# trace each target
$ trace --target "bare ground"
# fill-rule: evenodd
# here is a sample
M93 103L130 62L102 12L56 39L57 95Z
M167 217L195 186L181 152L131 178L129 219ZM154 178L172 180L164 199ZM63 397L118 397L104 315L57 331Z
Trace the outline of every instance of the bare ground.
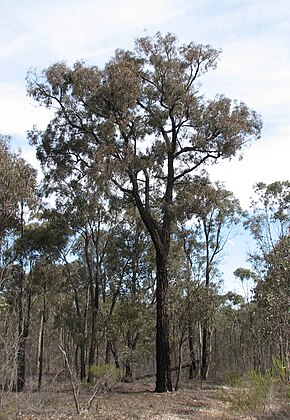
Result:
M222 386L211 383L207 383L201 388L198 383L185 383L178 392L159 394L154 393L154 382L142 380L131 384L122 383L116 384L106 391L101 393L95 398L89 411L81 409L81 413L77 415L72 392L68 385L60 387L59 386L41 391L27 391L20 394L3 393L0 404L0 420L18 419L23 420L43 420L94 419L111 420L134 419L159 420L198 419L225 419L229 420L240 419L260 419L289 418L284 416L268 415L256 417L240 415L229 411L229 405L222 397ZM92 393L87 389L78 393L78 400L80 408L85 406Z

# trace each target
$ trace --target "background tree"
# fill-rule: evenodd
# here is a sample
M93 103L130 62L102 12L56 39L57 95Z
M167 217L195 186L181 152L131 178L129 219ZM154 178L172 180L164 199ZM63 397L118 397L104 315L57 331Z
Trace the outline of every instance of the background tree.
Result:
M25 383L25 348L28 335L30 310L30 288L26 286L25 262L26 256L26 250L15 240L23 237L26 220L29 215L28 211L35 202L36 192L36 171L18 154L10 151L7 137L0 136L0 141L0 287L3 288L7 287L6 282L9 278L14 284L15 290L17 298L14 302L18 309L18 336L17 359L17 377L15 387L17 391L22 391ZM6 277L9 271L9 275L6 279Z
M14 239L21 234L25 220L25 214L26 206L32 206L35 201L36 171L21 157L19 153L11 152L9 144L9 137L0 135L0 288L5 278L6 270L12 262L11 257L15 258L17 254L11 252Z
M180 203L176 201L176 188L178 184L181 199L189 184L195 182L192 173L220 159L227 159L237 154L246 142L259 137L261 126L260 118L243 103L234 102L223 96L207 101L199 93L200 77L215 67L220 52L211 47L196 44L178 45L177 38L169 33L163 37L159 32L154 38L145 37L137 40L135 50L131 52L118 50L103 70L77 62L71 70L63 63L54 64L42 73L41 80L34 75L29 76L28 93L39 103L47 107L56 106L55 116L44 132L35 131L30 134L31 142L37 146L37 154L50 181L58 183L60 179L80 179L80 170L104 183L109 181L113 191L122 192L133 200L153 243L156 257L156 392L172 390L170 363L168 304L168 284L167 269L172 229Z
M196 277L195 280L199 286L197 295L204 297L204 309L203 314L200 318L201 322L201 328L200 373L202 379L207 379L209 368L211 341L211 321L214 315L214 306L209 305L213 311L206 311L207 302L215 303L214 294L215 282L218 282L219 274L219 264L222 259L222 252L226 243L229 239L233 226L238 222L241 214L241 209L237 199L219 183L213 184L206 178L197 178L195 184L188 188L187 208L184 210L188 220L191 218L191 226L187 228L183 225L183 233L184 249L192 271L192 275Z
M260 321L260 331L262 335L264 344L260 346L262 353L259 358L262 367L271 366L273 357L279 357L283 366L287 364L289 345L289 335L287 327L289 323L289 253L290 211L290 181L277 181L270 184L258 183L253 187L257 198L252 200L252 213L248 215L245 225L250 231L257 245L256 250L250 254L250 260L255 274L254 301L257 306L257 315Z

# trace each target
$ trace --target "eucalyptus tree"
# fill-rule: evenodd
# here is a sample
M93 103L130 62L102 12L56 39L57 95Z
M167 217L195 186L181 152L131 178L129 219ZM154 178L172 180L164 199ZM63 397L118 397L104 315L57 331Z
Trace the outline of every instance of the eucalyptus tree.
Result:
M54 194L55 199L53 211L66 221L71 234L71 248L70 252L75 260L79 260L79 267L71 265L67 256L62 255L67 271L68 286L72 287L79 328L79 334L83 339L79 340L80 354L80 369L81 379L85 378L85 351L84 344L85 340L89 340L88 361L89 373L87 381L91 382L90 367L96 363L97 333L97 320L100 304L100 296L106 285L102 285L102 266L110 232L119 216L116 206L109 202L100 183L96 184L95 180L90 175L85 164L75 166L76 176L68 176L68 167L63 163L58 169L58 181L52 182L49 174L45 174L41 189L45 195ZM81 308L79 294L82 295L84 283L87 291L88 301L83 302L86 308ZM90 329L89 337L84 337L84 329ZM81 286L78 291L78 282Z
M29 302L26 311L24 302L26 293L26 289L25 282L26 278L24 266L25 266L25 249L15 245L16 238L22 238L24 233L26 220L29 215L29 210L36 201L36 171L17 153L11 151L9 145L9 138L2 136L0 138L0 287L3 288L7 287L6 281L8 278L14 283L16 299L15 304L17 308L18 326L17 367L17 375L15 388L19 391L22 391L25 383L25 349L29 323Z
M134 374L132 366L133 360L137 365L136 354L139 351L139 367L146 352L140 350L139 342L145 342L148 328L152 324L148 322L152 312L150 308L153 297L154 284L151 280L154 263L152 263L152 248L148 233L144 230L142 222L135 208L129 207L112 232L104 262L105 273L108 279L109 292L106 297L109 315L108 319L107 344L113 354L117 353L119 341L119 353L123 354L124 368L125 366L124 380L129 381L133 380Z
M254 299L257 305L257 313L260 318L261 329L264 337L266 338L266 343L270 343L270 358L279 357L286 373L289 360L289 323L290 319L289 312L290 280L290 235L280 238L271 251L265 257L267 266L267 270L263 280L258 282L255 288ZM268 364L263 361L265 366Z
M164 392L172 389L171 381L168 312L168 285L167 268L172 228L181 203L176 200L176 187L186 192L188 185L195 182L192 174L206 165L235 156L248 141L259 138L261 123L258 115L244 104L233 101L221 95L212 100L206 100L199 91L201 78L209 69L215 69L220 52L210 46L197 44L179 45L176 37L172 34L162 35L158 32L154 38L146 37L138 39L134 51L117 50L114 57L101 69L78 62L71 68L63 63L53 64L40 75L30 74L28 81L28 93L41 105L55 109L55 115L44 131L40 132L36 130L30 133L30 139L37 147L37 155L45 170L46 179L51 183L73 178L80 183L83 171L116 194L124 194L132 199L150 236L155 249L157 281L156 292L157 303L156 320L156 392Z
M253 188L255 196L252 200L251 207L252 211L248 213L245 227L248 228L256 241L260 251L265 252L265 253L273 249L274 244L280 239L289 235L290 211L290 181L276 181L268 185L262 182L256 183Z
M32 206L35 201L36 171L22 158L20 154L12 151L9 144L10 137L0 135L0 288L1 286L7 269L12 261L12 253L8 251L13 243L13 239L21 234L23 228L25 212L25 206ZM13 253L15 258L16 253Z
M203 315L201 318L202 332L200 357L201 355L201 375L202 379L207 379L209 367L211 334L210 330L211 319L213 318L214 308L218 303L217 299L214 299L214 292L213 287L219 276L219 265L222 259L224 247L233 232L233 226L238 223L240 216L242 212L238 200L219 183L212 184L207 177L203 177L196 180L195 184L188 188L187 192L188 196L185 212L188 218L193 215L191 223L187 228L183 226L182 233L185 253L190 264L191 271L198 285L197 295L203 296L204 303ZM205 309L209 305L210 311Z
M56 287L59 291L61 287L60 281L62 269L61 265L57 264L60 260L62 252L66 248L70 234L67 223L61 215L50 211L49 218L47 213L42 215L46 219L41 221L41 214L38 215L38 219L26 226L22 236L17 242L18 247L24 250L26 260L29 261L29 271L26 275L30 286L31 292L38 307L40 318L39 336L37 350L38 382L38 388L41 388L43 372L44 354L45 329L48 316L48 310L51 305L52 298L55 293Z
M253 271L251 275L254 280L253 299L256 306L256 314L259 320L260 330L263 336L260 347L265 355L264 360L278 355L285 367L289 348L289 336L288 332L289 318L289 295L290 291L289 260L290 206L290 181L277 181L270 184L258 183L254 186L255 198L252 202L252 211L248 214L245 225L250 231L256 243L256 249L251 252L249 258ZM263 364L267 366L267 361L261 360ZM277 343L279 343L277 352Z

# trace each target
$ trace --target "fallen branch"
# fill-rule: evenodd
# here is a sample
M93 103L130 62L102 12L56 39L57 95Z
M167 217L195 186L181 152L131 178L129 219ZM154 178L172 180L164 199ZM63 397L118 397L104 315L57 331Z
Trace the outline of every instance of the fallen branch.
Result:
M92 396L90 398L85 406L84 410L90 410L92 404L94 400L103 386L105 385L110 376L114 373L115 369L115 367L112 367L104 376L99 379L94 388Z
M59 348L63 355L65 362L65 364L69 373L70 381L73 393L74 400L76 409L78 415L80 414L80 410L79 405L77 398L75 387L73 379L73 374L68 361L67 355L64 349L59 345Z

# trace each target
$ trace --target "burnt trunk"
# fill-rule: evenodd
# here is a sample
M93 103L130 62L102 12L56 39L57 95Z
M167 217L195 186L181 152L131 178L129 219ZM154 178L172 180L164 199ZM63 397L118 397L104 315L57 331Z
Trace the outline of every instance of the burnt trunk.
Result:
M166 258L161 253L157 253L156 257L157 271L156 299L157 309L156 314L157 318L156 323L156 385L155 392L163 392L172 391L171 370L169 335L169 326L168 303L168 283L166 262Z

